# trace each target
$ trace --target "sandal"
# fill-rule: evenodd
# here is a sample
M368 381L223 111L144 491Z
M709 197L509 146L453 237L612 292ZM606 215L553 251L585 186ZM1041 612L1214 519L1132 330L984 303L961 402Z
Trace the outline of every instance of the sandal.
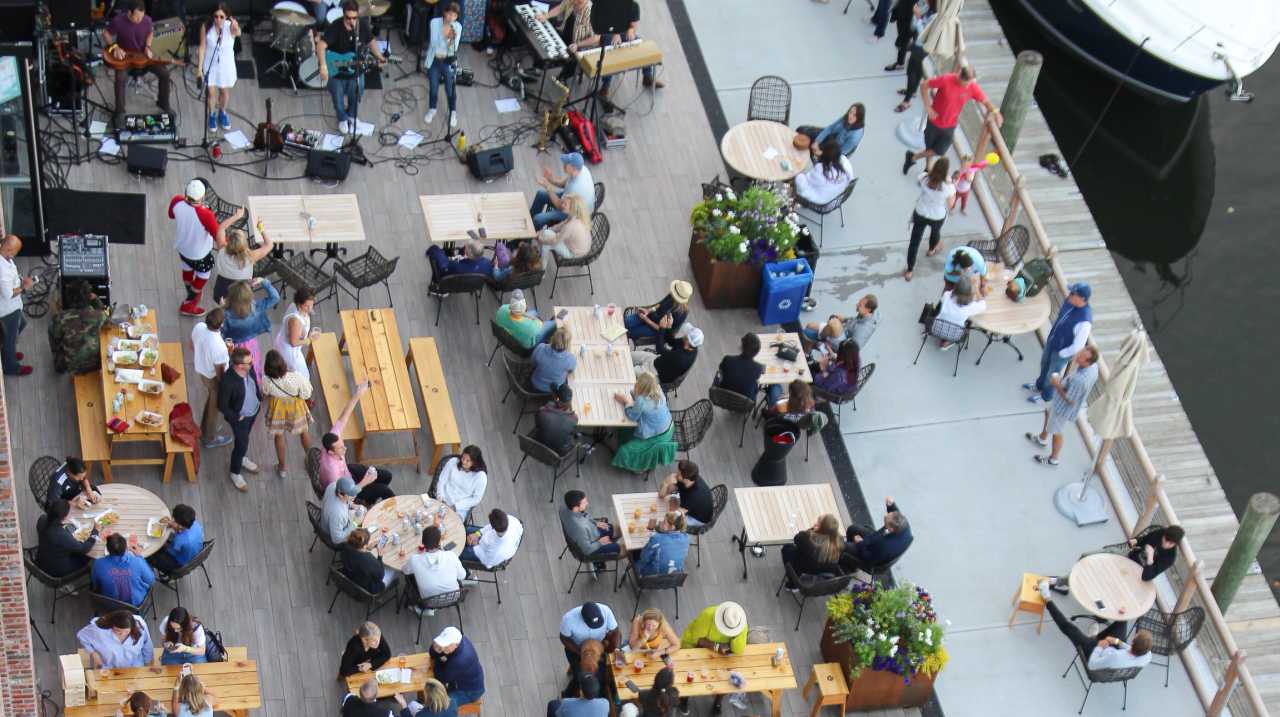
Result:
M902 102L897 105L894 110L895 113L902 113L910 107L910 102Z
M1038 454L1034 456L1034 460L1041 465L1046 465L1055 467L1059 465L1059 461L1051 456L1043 456Z
M1048 440L1042 440L1038 434L1030 432L1026 432L1024 435L1027 440L1038 446L1044 447L1049 445Z

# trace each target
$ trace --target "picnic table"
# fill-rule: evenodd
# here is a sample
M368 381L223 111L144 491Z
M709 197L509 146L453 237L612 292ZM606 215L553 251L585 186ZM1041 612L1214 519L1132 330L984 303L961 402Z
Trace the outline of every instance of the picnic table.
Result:
M796 688L797 684L787 645L780 643L748 644L742 654L721 655L712 650L700 648L685 648L674 651L671 656L676 668L676 687L682 697L694 697L732 694L738 692L758 692L767 695L771 702L771 714L776 717L781 714L782 696L783 690ZM639 695L627 686L628 679L643 690L651 688L658 672L665 666L662 661L641 657L644 666L635 670L637 654L623 652L626 664L619 669L614 661L615 655L609 655L610 672L621 701L637 700ZM745 684L741 689L730 682L730 672L736 672L744 678ZM777 667L771 663L780 648L784 651Z
M651 519L660 522L670 508L668 499L660 499L657 492L613 494L612 498L616 520L615 524L622 533L622 541L625 550L629 551L642 549L654 531L649 529L648 523Z
M757 335L761 343L761 350L755 357L755 361L765 367L758 384L765 385L779 384L786 385L798 378L807 383L812 383L812 376L807 364L807 358L798 333L781 332L777 333L761 333ZM773 344L784 343L795 348L797 352L797 358L791 361L784 361L777 356L778 349Z
M601 307L597 317L596 307L566 307L558 306L553 308L553 315L558 316L563 310L566 314L562 321L570 329L571 341L570 349L577 358L577 367L569 376L569 384L573 392L573 406L582 428L610 429L634 427L635 423L625 416L623 406L614 399L616 392L628 392L634 388L636 377L630 349L622 322L622 310L616 307L611 316L606 307Z
M144 691L155 700L166 705L171 701L174 687L182 670L182 665L158 665L135 668L116 668L107 670L105 677L100 670L89 670L86 663L85 675L90 697L85 706L66 706L64 717L114 717L122 701L135 691ZM249 711L262 707L259 678L256 661L247 659L244 647L228 647L229 661L191 664L191 670L216 697L214 705L217 712L230 714L234 717L246 717Z
M134 485L111 483L96 486L102 497L99 502L83 508L73 501L69 518L75 523L77 540L86 537L95 518L108 510L112 510L119 516L118 520L109 526L112 531L128 537L131 533L137 536L137 547L143 557L149 557L161 549L172 533L166 525L158 539L148 536L146 530L150 519L172 518L169 508L161 498L146 489ZM88 554L93 559L101 558L107 555L105 540L98 540Z
M403 654L393 657L379 669L371 673L355 673L344 678L349 693L358 694L361 687L368 679L374 678L379 670L406 669L411 670L411 677L408 681L388 682L378 682L378 699L388 699L397 694L411 693L419 697L420 701L425 699L423 692L425 680L433 675L433 671L429 652Z
M361 417L365 434L407 432L411 433L414 449L413 455L374 459L369 460L377 464L419 463L417 432L421 425L394 312L391 308L346 310L339 312L344 330L340 348L345 348L349 356L352 374L356 384L370 380L370 389L360 398Z
M251 230L259 243L262 238L256 224L260 221L277 246L276 255L283 256L284 244L310 244L325 250L327 258L336 258L340 251L339 244L362 243L366 241L357 195L353 194L325 194L321 195L295 195L249 196L247 200Z
M452 552L461 555L466 539L465 528L461 517L451 508L442 502L423 495L399 495L381 501L371 508L361 522L361 526L368 530L372 536L369 550L376 552L376 543L380 531L385 530L389 536L393 534L397 536L398 544L389 541L380 552L385 566L398 571L402 571L410 556L421 547L421 529L413 527L415 514L422 510L432 515L423 517L423 528L430 523L431 517L443 508L445 512L441 527L442 535L441 546L453 543Z
M751 545L754 553L762 557L763 551L755 551L760 546L790 544L797 532L810 528L823 514L833 514L839 519L839 506L829 483L766 487L740 487L733 490L743 523L741 534L733 537L742 558L744 581L747 577L746 549Z
M467 231L484 227L487 241L494 242L535 238L536 233L529 210L530 205L523 192L503 192L441 195L420 195L420 204L426 221L429 240L443 245L468 240Z

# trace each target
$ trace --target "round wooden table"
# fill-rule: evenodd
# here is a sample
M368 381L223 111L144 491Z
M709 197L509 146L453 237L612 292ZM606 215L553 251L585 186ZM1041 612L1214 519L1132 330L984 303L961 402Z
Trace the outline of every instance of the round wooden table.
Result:
M1131 560L1127 556L1110 553L1095 553L1083 557L1071 569L1069 580L1071 596L1089 612L1099 618L1112 622L1134 620L1145 614L1155 602L1156 592L1154 583L1141 580L1142 566ZM1099 599L1104 604L1100 609L1096 603Z
M74 520L82 532L77 537L85 535L94 518L110 508L119 515L119 520L110 526L110 530L128 537L131 533L137 536L139 550L143 557L148 557L159 551L172 533L166 526L161 537L153 538L146 534L147 522L153 518L172 518L170 510L159 497L147 490L137 486L120 483L109 483L96 486L103 499L83 510L73 503L69 517ZM105 540L99 539L89 553L90 558L100 558L106 556Z
M1033 332L1048 321L1051 309L1047 290L1015 303L1004 292L1006 280L997 280L993 281L989 280L992 290L985 298L987 306L986 310L970 318L973 326L997 337L1006 337Z
M720 145L723 157L733 170L752 179L767 181L789 181L807 168L810 163L809 151L797 149L791 144L796 132L782 123L764 120L752 120L733 126L723 137Z
M446 511L441 526L442 546L454 542L453 552L460 555L465 545L466 533L462 518L451 508L439 501L425 495L401 495L381 501L369 510L360 525L371 532L371 544L376 545L383 528L387 529L388 536L395 534L399 540L398 546L389 541L381 552L384 565L400 572L410 556L421 547L421 531L412 525L416 512L425 511L431 515L423 516L423 526L430 524L430 519L441 507ZM405 517L411 523L406 526Z

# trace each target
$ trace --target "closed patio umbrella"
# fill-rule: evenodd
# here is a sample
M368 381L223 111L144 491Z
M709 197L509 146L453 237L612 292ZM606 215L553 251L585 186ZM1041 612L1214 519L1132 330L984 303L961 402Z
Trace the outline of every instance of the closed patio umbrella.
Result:
M1100 493L1088 485L1092 476L1100 471L1116 439L1127 437L1133 433L1132 398L1136 390L1139 373L1149 359L1148 339L1144 331L1136 328L1124 341L1099 399L1088 408L1088 420L1094 431L1103 441L1094 464L1082 480L1064 485L1055 493L1055 504L1063 515L1076 521L1079 526L1103 522L1107 519L1106 505Z
M937 62L944 58L953 58L958 51L957 34L960 26L959 13L964 4L964 0L941 0L935 15L922 32L919 40L921 45Z

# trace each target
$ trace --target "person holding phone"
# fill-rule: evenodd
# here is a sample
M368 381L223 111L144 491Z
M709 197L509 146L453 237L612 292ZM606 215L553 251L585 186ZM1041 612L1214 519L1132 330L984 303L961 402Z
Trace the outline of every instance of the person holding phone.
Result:
M203 663L207 661L206 653L207 647L206 632L201 622L180 605L171 610L163 625L163 651L160 658L160 665L170 665L192 663Z
M327 487L343 479L351 480L358 493L355 499L363 505L370 506L396 494L389 486L393 476L389 470L346 461L347 447L341 435L346 424L350 420L359 401L370 390L370 382L366 380L359 384L329 431L322 436L321 442L323 450L320 458L319 483Z

